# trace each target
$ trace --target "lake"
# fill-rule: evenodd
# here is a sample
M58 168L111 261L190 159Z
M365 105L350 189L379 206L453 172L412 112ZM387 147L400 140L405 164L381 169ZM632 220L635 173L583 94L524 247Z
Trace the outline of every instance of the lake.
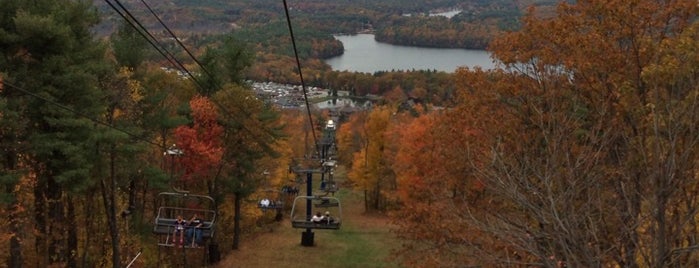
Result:
M400 46L377 42L372 34L358 34L356 35L339 35L334 37L342 42L345 50L343 55L328 59L324 61L331 66L333 70L372 73L379 71L404 70L434 70L448 72L453 72L459 67L463 66L472 67L479 66L484 69L494 69L495 65L490 57L490 53L484 50L452 49L432 48Z

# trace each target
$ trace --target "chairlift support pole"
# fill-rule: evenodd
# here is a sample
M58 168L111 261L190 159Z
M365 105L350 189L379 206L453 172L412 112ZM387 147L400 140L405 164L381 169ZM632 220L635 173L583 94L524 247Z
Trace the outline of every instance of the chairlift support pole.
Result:
M325 182L325 173L329 172L329 169L323 165L327 159L330 147L333 143L334 137L334 129L327 131L323 138L318 145L321 148L317 148L320 154L319 158L321 161L321 165L319 169L314 169L309 167L306 169L300 170L296 169L292 169L296 174L306 173L306 196L311 197L313 196L313 173L320 173L321 177L321 182ZM301 245L309 247L314 246L314 234L311 228L307 228L303 233L302 231ZM306 221L308 221L312 218L313 202L312 198L306 198ZM330 178L329 173L328 177Z
M333 138L327 133L330 131L326 131L326 132L322 138L318 145L320 147L319 149L321 162L324 163L328 160L328 156L329 148L333 142ZM327 187L326 180L325 176L327 171L325 167L326 166L322 166L321 179L320 181L322 182L321 186L321 190L326 191L325 187Z
M302 246L306 246L309 247L314 245L314 234L311 228L307 228L302 234L301 242ZM310 170L306 172L307 179L306 177L306 182L307 186L306 188L307 192L307 196L313 196L312 189L312 184L313 172ZM312 215L312 199L306 199L306 220L311 219Z
M169 183L172 189L177 192L187 192L178 189L174 186L175 168L175 158L184 154L184 151L176 146L176 144L174 144L168 148L164 153L164 155L169 155L171 158L170 176L170 180Z

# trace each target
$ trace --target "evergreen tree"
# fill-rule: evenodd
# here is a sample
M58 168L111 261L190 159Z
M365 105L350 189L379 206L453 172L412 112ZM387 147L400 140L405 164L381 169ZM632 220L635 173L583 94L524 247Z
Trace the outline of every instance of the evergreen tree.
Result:
M146 55L146 48L148 44L146 40L131 25L124 21L120 25L117 31L112 36L112 47L116 59L119 65L134 69L143 61Z
M268 109L262 102L255 97L252 91L239 85L228 85L214 96L224 107L236 107L236 115L224 115L223 121L225 125L224 136L225 151L223 155L223 162L228 163L220 174L220 179L215 177L211 193L221 201L223 193L233 193L235 214L234 223L233 248L238 249L241 234L240 227L241 201L257 190L262 179L259 167L260 161L269 156L275 157L277 154L273 147L277 140L282 136L279 132L279 117L277 113Z
M211 95L221 89L226 83L243 84L244 70L252 64L252 56L241 42L232 37L228 36L223 39L221 46L207 48L203 56L201 61L204 68L198 78L204 88L201 94L207 96Z
M273 145L280 136L277 127L279 116L256 98L254 94L243 82L243 72L251 63L251 54L235 39L231 37L225 37L220 47L207 49L202 59L202 63L205 69L200 77L203 87L201 94L207 96L211 96L221 111L224 128L223 142L226 146L223 155L223 162L228 165L221 164L221 171L211 184L210 191L219 205L224 192L232 192L234 196L234 208L235 212L234 225L233 248L238 249L240 234L240 215L241 201L255 191L259 185L260 178L256 175L259 171L257 167L259 162L267 156L276 155Z
M20 164L21 151L26 150L26 143L19 140L24 135L23 124L18 107L7 101L9 97L13 95L12 88L3 89L2 76L0 79L0 116L0 205L6 206L8 212L11 236L10 241L10 258L8 262L8 267L22 267L21 236L21 217L19 214L19 202L15 192L16 186L22 175L26 174Z
M93 164L90 158L95 124L84 115L100 114L104 108L101 103L102 93L98 86L98 79L106 70L103 64L104 46L93 38L90 28L97 23L97 14L88 1L62 1L40 0L35 1L1 0L0 5L0 46L3 57L0 71L7 74L6 79L19 87L31 91L32 95L9 92L5 94L8 108L15 108L23 122L20 141L26 141L25 164L36 175L35 192L35 217L37 266L62 263L68 266L76 266L78 225L75 221L73 199L65 193L79 193L94 183L89 176Z

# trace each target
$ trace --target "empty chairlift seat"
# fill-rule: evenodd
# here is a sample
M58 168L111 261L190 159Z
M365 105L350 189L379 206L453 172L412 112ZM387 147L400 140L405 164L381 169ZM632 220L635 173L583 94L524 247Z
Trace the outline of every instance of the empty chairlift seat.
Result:
M320 197L315 200L314 199L315 207L321 208L322 207L337 207L340 205L336 198L328 197Z

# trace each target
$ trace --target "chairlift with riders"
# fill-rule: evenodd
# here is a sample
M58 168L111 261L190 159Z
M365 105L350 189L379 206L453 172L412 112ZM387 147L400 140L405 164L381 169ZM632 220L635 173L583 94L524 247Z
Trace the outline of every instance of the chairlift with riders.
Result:
M153 225L153 233L158 235L158 246L165 247L175 247L179 241L175 235L178 231L187 231L187 228L197 228L197 234L201 235L202 244L206 244L214 237L216 224L216 201L210 196L206 195L192 194L187 191L171 186L172 191L159 193L157 197L157 209ZM202 224L198 227L190 226L181 227L183 226L177 222L179 217L188 222L195 214ZM173 170L171 171L174 175L174 157L182 155L183 151L174 144L163 153L173 157ZM195 243L195 239L191 239L191 243L179 244L187 248L199 248Z
M342 218L342 208L339 199L334 197L304 196L298 196L295 198L290 217L293 228L306 229L327 229L336 230L340 229ZM306 213L308 208L304 206L308 200L314 201L327 200L336 205L333 214L330 214L329 211L323 214L324 217L328 217L326 222L321 221L315 222L307 215L312 215L316 213ZM330 216L333 220L328 220Z

